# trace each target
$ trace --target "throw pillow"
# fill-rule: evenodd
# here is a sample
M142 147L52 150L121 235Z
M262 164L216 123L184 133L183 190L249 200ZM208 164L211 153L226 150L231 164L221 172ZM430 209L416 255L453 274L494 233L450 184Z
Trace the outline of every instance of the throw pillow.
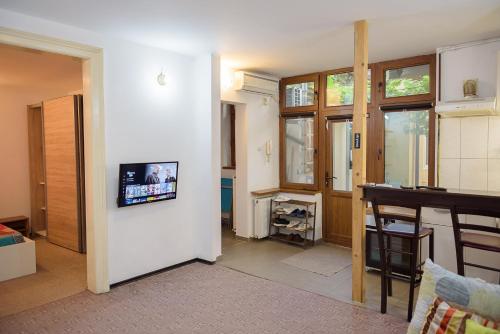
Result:
M465 334L500 334L500 331L490 328L481 325L474 321L470 319L466 320L466 325Z
M438 297L450 304L480 315L498 322L500 321L500 285L490 284L476 278L462 277L435 264L429 259L427 259L424 268L424 272L421 283L418 298L413 317L407 332L409 334L416 334L420 333L424 324L425 324L427 312L436 297Z

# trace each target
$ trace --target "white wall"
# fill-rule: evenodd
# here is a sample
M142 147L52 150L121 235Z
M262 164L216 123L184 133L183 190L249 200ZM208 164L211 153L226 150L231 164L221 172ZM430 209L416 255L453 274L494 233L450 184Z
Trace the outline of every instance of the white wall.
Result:
M269 99L267 106L263 102L264 97L260 95L236 91L229 87L222 87L222 93L221 97L224 102L236 104L236 110L235 129L236 153L235 216L236 235L247 238L252 237L253 229L253 205L251 193L252 191L279 187L279 106L277 100ZM272 143L272 153L269 162L265 156L265 145L269 139Z
M102 48L104 56L104 107L105 119L109 256L109 275L111 284L126 279L197 257L213 261L220 252L220 163L220 141L218 130L220 120L219 79L218 57L205 55L195 58L115 39L80 29L18 14L0 9L0 22L6 27L82 43ZM152 161L179 160L178 198L174 200L118 209L116 205L118 186L118 163ZM167 86L159 86L156 82L156 76L163 67L167 76Z
M478 191L500 191L500 116L480 116L474 117L440 118L439 123L439 149L438 162L439 172L438 176L439 186L456 189ZM499 62L500 41L464 46L444 52L442 58L442 74L440 86L443 101L463 99L462 86L463 80L470 79L478 79L478 96L483 97L493 97L500 86L498 62ZM452 270L456 270L455 255L441 256L449 250L454 249L452 225L449 213L427 209L423 219L429 223L437 225L435 230L436 258L437 263L443 263ZM500 266L500 257L493 253L465 248L464 253L465 261L491 266ZM494 272L466 266L466 276L479 277L490 282L498 283L499 274ZM466 215L460 218L462 222L485 225L494 227L500 225L500 220L488 217L481 217L470 215ZM426 219L426 215L430 215L430 219Z

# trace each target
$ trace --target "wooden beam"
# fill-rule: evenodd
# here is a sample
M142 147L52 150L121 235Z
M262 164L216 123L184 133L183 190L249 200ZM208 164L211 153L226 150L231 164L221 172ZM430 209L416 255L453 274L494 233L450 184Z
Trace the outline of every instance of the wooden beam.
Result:
M354 41L355 46L354 55L354 93L353 116L353 160L352 183L352 299L357 302L364 303L365 293L365 240L366 236L365 223L365 216L366 210L364 202L361 200L362 196L362 189L358 186L366 183L366 147L367 127L366 123L367 111L367 89L368 53L368 30L366 20L355 22Z

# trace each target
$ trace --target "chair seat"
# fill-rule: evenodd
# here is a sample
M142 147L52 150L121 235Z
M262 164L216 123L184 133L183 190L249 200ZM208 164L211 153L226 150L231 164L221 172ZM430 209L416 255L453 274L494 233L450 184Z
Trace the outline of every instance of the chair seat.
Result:
M461 232L461 241L463 245L468 247L481 249L491 251L500 252L500 237L496 236L467 232Z
M392 223L385 226L384 225L383 231L385 234L402 236L403 237L412 237L414 233L414 227L413 225L397 223ZM433 233L432 229L421 227L420 226L419 234L419 238L422 238L429 235Z

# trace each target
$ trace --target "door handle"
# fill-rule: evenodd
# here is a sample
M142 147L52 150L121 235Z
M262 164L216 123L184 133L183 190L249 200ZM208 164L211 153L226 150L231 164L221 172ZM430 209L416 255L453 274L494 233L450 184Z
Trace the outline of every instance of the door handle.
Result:
M334 176L328 177L330 176L325 176L325 185L328 186L330 181L334 179L336 179L338 178Z

